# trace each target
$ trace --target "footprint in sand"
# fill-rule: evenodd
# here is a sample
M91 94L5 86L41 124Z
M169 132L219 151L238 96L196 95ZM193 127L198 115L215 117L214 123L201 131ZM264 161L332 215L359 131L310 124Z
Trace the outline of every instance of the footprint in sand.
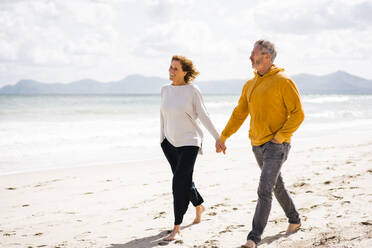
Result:
M341 196L339 196L332 194L327 195L329 196L328 199L333 200L340 200L344 198Z
M272 222L276 224L283 222L287 222L287 218L279 218L271 220L268 222Z
M209 185L209 187L216 187L221 185L219 184L211 184L213 185Z
M12 187L9 187L5 189L9 190L16 190L16 188Z
M364 221L360 223L363 225L372 225L372 221L368 220L369 221Z
M209 212L211 213L207 213L207 215L212 216L216 216L218 214L215 212Z
M166 212L162 211L164 212L160 212L152 219L165 218Z
M332 244L339 243L341 239L342 238L338 236L333 233L321 233L321 239L313 243L313 246L317 247L318 246L328 245Z
M2 235L5 236L9 237L17 234L16 233L16 232L12 231L13 232L6 232Z
M208 240L204 242L206 245L197 246L193 246L196 248L200 248L211 247L215 248L220 247L219 241L217 240Z
M87 239L82 239L85 237L91 234L91 232L89 231L82 233L75 236L74 239L78 240L79 241L84 241Z
M216 204L210 207L212 209L217 209L219 207L225 207L230 205L223 203L218 203L220 204Z
M294 188L307 186L310 185L304 182L298 182L300 183L295 183L292 185Z
M319 207L320 206L316 204L311 206L310 205L310 209L314 209Z
M56 245L54 248L59 248L68 247L67 243L68 245L68 242L67 241L63 241L62 243Z
M231 232L235 229L236 229L246 226L244 225L230 225L228 226L223 230L219 232L219 234L228 233L226 232Z
M55 179L53 180L47 181L38 183L38 184L33 187L38 187L45 186L54 182L62 181L62 179Z

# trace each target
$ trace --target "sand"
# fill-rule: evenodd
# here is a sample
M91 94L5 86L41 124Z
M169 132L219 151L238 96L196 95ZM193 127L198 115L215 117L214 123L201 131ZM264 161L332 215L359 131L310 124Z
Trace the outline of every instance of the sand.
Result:
M200 224L191 225L195 212L191 203L185 216L182 228L182 236L171 243L160 241L171 229L173 220L170 167L165 159L128 163L114 165L44 171L0 176L0 247L105 247L109 248L172 247L240 247L245 241L250 228L257 197L256 193L259 176L259 171L247 139L247 146L237 149L228 149L226 156L208 151L198 158L194 176L195 183L205 200L206 211ZM302 218L302 228L295 234L287 236L283 233L288 224L282 209L274 198L271 214L259 247L372 247L372 131L366 135L342 137L337 140L327 137L320 137L316 140L312 139L297 139L293 144L288 160L283 166L282 173L288 189L291 193Z

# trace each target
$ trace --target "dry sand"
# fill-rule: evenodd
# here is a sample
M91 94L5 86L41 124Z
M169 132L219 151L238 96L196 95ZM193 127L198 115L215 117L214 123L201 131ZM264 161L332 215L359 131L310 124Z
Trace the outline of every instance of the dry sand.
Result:
M116 165L46 171L0 176L0 247L103 247L107 248L174 247L238 247L244 243L250 228L255 206L259 172L247 140L247 148L229 149L227 155L217 154L210 152L198 157L194 178L196 185L204 197L206 210L201 224L191 225L195 211L191 204L184 220L181 237L175 241L167 243L161 241L172 226L173 220L171 184L171 171L165 159ZM372 247L372 137L365 136L352 142L328 145L325 141L304 145L303 139L294 144L288 160L283 167L282 173L288 189L291 193L302 218L302 229L289 237L283 234L287 226L287 221L283 212L275 198L269 220L259 247Z

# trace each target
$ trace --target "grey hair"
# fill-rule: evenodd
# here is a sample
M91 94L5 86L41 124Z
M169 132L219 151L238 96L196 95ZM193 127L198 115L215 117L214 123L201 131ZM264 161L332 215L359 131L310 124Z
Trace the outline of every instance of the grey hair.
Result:
M273 63L276 57L277 53L275 47L275 46L272 42L265 40L259 40L255 42L254 47L259 46L261 47L262 52L271 54L270 55L271 61Z

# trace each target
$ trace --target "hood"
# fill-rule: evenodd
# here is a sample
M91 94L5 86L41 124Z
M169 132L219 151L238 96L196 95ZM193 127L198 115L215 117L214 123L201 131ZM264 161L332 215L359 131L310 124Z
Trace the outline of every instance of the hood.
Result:
M261 76L256 72L258 71L254 71L255 77L258 78L264 78L277 74L278 72L282 72L285 70L282 68L280 68L273 64L269 70L270 71L266 72L263 76Z

